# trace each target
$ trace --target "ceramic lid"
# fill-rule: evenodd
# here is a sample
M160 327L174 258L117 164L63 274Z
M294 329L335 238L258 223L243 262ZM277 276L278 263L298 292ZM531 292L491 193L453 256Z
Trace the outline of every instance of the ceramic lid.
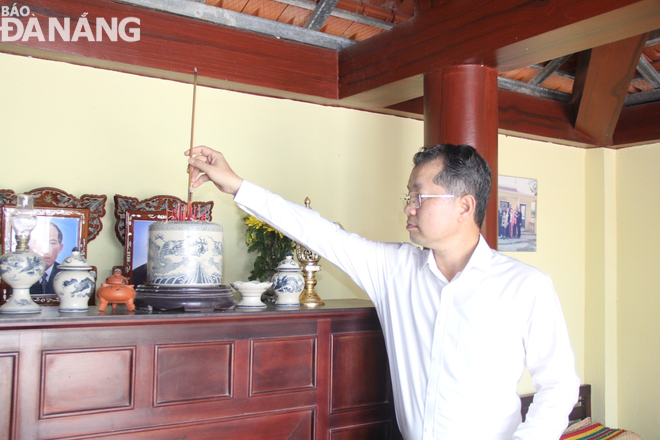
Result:
M81 254L78 249L79 248L74 248L71 255L64 259L62 263L58 267L61 269L77 269L88 270L93 268L88 265L86 260Z
M300 266L297 263L293 258L292 254L288 253L286 256L285 260L281 261L277 268L278 271L297 271L301 270Z

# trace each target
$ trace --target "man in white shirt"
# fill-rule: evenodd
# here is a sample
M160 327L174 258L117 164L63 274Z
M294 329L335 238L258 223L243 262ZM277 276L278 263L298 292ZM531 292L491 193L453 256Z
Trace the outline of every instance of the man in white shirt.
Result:
M380 320L388 353L398 426L405 439L480 440L557 440L568 423L567 417L578 397L579 381L575 371L574 357L558 299L549 277L536 269L491 250L479 232L484 219L490 191L491 173L487 164L471 146L437 145L415 154L404 205L411 242L418 244L373 242L342 230L313 211L287 201L241 178L229 167L222 154L206 147L196 147L190 160L194 188L210 180L222 191L231 194L241 208L323 256L349 275L372 299ZM537 391L525 423L521 423L520 402L516 389L526 366L530 372Z

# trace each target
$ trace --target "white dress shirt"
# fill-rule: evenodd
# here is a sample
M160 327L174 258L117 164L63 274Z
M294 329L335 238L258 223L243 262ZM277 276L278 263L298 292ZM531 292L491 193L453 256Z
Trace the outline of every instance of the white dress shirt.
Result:
M405 439L478 440L558 440L568 421L568 415L577 400L579 385L573 353L559 302L550 278L538 270L490 249L482 236L465 269L448 282L437 267L433 253L408 243L387 243L371 241L345 231L312 210L290 202L244 180L234 200L242 209L260 219L334 263L368 294L375 306L383 330L391 374L394 401L399 429ZM517 386L526 366L529 370L537 391L525 423L521 424L520 405Z

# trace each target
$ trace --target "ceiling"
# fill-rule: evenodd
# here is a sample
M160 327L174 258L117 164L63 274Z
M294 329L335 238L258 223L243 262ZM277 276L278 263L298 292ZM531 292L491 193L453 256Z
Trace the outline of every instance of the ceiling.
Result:
M33 0L26 2L41 21L53 17L79 16L83 10L94 25L94 17L135 16L140 18L141 39L138 43L42 42L35 41L0 43L0 51L43 57L190 82L192 69L199 68L200 82L209 86L423 119L423 74L460 63L478 63L497 68L500 132L584 147L604 146L617 148L660 140L660 0L552 0L500 0L491 3L478 0L205 0L122 0L118 2L102 0Z

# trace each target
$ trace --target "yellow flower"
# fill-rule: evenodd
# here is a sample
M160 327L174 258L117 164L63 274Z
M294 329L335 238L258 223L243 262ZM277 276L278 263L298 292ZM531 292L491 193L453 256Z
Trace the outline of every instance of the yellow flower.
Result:
M258 229L265 226L266 224L255 217L250 215L245 218L245 224L249 227L253 227L256 229Z
M247 244L252 244L256 239L256 232L254 231L250 233L249 230L250 228L259 229L264 229L263 233L267 233L272 232L278 234L280 238L284 238L283 234L266 223L257 219L256 217L250 215L246 216L244 220L246 225L248 226L248 231L246 237Z

